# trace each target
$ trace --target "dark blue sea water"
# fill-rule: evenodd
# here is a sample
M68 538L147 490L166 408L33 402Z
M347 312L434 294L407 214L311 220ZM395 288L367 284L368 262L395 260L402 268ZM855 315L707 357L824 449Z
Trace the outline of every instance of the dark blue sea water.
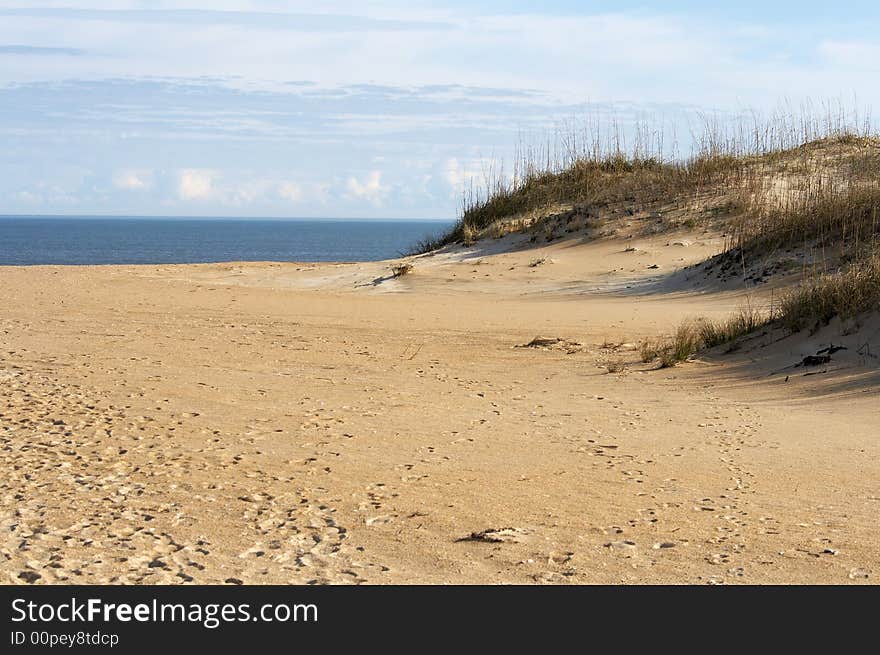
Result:
M73 264L127 264L200 263L230 261L366 261L393 258L411 249L418 240L441 233L451 225L451 221L375 220L345 220L193 219L105 217L34 217L0 216L0 265Z

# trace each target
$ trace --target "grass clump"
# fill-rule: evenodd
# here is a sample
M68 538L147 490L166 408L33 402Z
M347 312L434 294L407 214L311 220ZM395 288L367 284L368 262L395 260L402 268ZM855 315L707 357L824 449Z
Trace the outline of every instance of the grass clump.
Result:
M626 363L621 360L612 360L606 363L605 367L608 374L613 374L622 373L626 372Z
M703 347L700 325L698 321L686 321L679 326L673 336L664 346L659 354L660 368L668 368L688 359Z
M703 320L699 322L700 348L710 348L725 344L731 343L767 324L770 317L766 314L755 309L750 306L740 309L738 313L724 321Z
M702 319L684 321L677 329L674 335L665 339L648 339L641 344L640 353L643 362L659 361L659 368L668 368L688 359L701 350L731 343L766 326L780 327L794 333L809 327L814 330L828 324L835 318L850 319L869 312L880 311L880 252L874 251L870 256L854 262L841 272L824 274L789 291L775 310L767 313L747 306L726 320L714 321Z
M647 340L641 344L641 360L646 363L658 360L660 368L670 368L690 358L702 350L733 342L742 337L769 323L774 317L747 306L726 320L714 321L703 319L689 319L680 324L673 335L669 338L657 340Z
M431 236L419 240L409 248L398 252L399 256L413 256L432 252L448 244L445 234L440 236Z
M652 339L646 340L641 344L640 351L642 362L648 363L659 359L660 368L673 367L678 363L687 359L697 352L703 345L701 334L700 325L698 321L689 320L682 323L676 330L673 336L665 339Z
M782 325L792 332L797 332L809 326L819 327L827 324L834 318L848 319L865 312L880 311L880 252L874 251L871 256L852 264L845 270L839 273L823 275L801 285L784 296L781 303L779 318Z
M654 360L659 356L665 346L661 340L651 339L645 339L640 345L640 355L642 363L648 363Z

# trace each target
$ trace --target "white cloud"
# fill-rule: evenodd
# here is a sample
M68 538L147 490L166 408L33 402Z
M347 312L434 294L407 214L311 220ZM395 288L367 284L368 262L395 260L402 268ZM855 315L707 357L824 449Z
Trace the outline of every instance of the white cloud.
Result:
M445 160L439 170L439 175L457 195L472 186L481 187L492 184L500 179L510 180L510 175L505 172L503 159L498 157L490 157L474 158L463 160L454 157ZM438 174L435 168L434 175Z
M128 190L143 190L151 188L153 184L152 171L144 170L119 170L113 177L113 183L116 188Z
M301 201L303 196L303 191L301 186L292 182L284 182L279 185L278 190L278 194L281 198L295 203Z
M472 165L470 166L463 164L458 158L449 158L444 162L442 174L444 179L454 191L459 192L465 189L472 179L478 176L479 172L477 168Z
M835 41L830 40L819 43L818 52L828 60L838 66L859 69L877 70L880 59L880 44L861 41Z
M180 199L190 201L207 201L217 207L245 207L274 206L281 207L278 203L279 199L293 203L302 201L308 194L302 185L250 170L235 170L197 169L179 169L178 174L177 194Z
M218 189L216 194L221 202L225 204L237 206L246 206L255 204L265 199L267 194L271 190L274 185L271 181L260 177L256 177L239 183L232 188L226 189Z
M662 6L598 13L594 3L569 3L568 13L532 8L532 15L486 8L482 3L446 7L393 0L359 4L336 0L321 3L321 17L201 14L191 12L114 14L105 10L176 8L284 13L316 11L306 0L37 0L26 3L0 0L0 6L80 7L88 13L0 11L0 44L7 44L7 66L0 66L0 106L7 107L0 131L15 156L0 157L0 198L10 199L5 211L26 210L37 200L14 192L29 188L48 208L54 196L30 182L41 174L81 200L80 212L111 209L120 213L218 213L233 207L248 215L434 215L453 214L463 191L483 192L493 175L510 174L518 134L536 134L526 144L541 145L557 120L580 115L585 102L625 127L635 120L676 126L671 135L687 152L691 123L699 130L697 111L708 114L750 107L772 113L776 100L858 96L859 105L880 105L880 88L872 76L880 57L880 42L867 26L879 10L850 25L846 17L819 23L785 21L766 14L730 20L710 11L675 12ZM53 47L81 55L20 57L14 52L29 48L37 53ZM71 177L70 163L101 169ZM399 28L366 18L408 22Z
M24 190L16 193L16 198L22 202L29 204L36 204L41 202L42 198L38 195L30 191Z
M760 15L739 21L721 20L710 11L677 12L650 10L592 13L585 7L566 15L509 13L494 15L478 8L433 8L396 1L374 3L321 5L322 15L302 16L297 11L309 12L307 2L189 1L186 8L277 11L279 15L243 16L171 12L159 22L155 12L103 13L99 22L91 12L81 15L64 10L55 16L18 10L0 19L0 42L88 50L87 57L31 57L26 64L0 70L0 83L55 79L102 79L150 77L213 78L236 88L290 90L289 80L319 80L319 88L362 82L406 86L456 84L537 90L560 102L616 100L701 103L707 105L765 104L767 87L789 96L788 79L801 73L810 86L799 91L806 95L833 95L871 84L862 78L842 80L831 56L818 71L803 63L816 50L815 28L795 29ZM171 9L180 5L174 2L68 2L59 4L83 7ZM391 17L406 24L406 29L389 30L379 19ZM859 71L877 48L868 43ZM63 44L48 40L49 34L64 34Z
M373 170L366 175L363 182L354 177L350 177L347 182L346 187L348 195L353 198L367 200L376 204L381 204L384 195L389 191L387 186L382 185L381 180L381 172L377 170Z
M201 200L209 198L213 192L213 183L216 176L216 172L206 169L183 169L179 171L178 188L178 194L182 199L189 200Z

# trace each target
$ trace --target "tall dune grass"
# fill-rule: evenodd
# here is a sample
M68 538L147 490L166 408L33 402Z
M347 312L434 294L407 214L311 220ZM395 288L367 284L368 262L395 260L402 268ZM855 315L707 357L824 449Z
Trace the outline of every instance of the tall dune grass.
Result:
M822 247L841 245L856 249L873 243L880 229L880 137L867 131L862 134L842 133L807 142L792 150L770 153L756 159L744 181L736 190L741 208L740 219L733 227L730 245L748 252L759 252L795 246Z
M819 107L783 108L766 119L756 113L742 114L737 120L723 120L716 116L702 116L700 129L691 136L692 146L688 155L678 153L676 136L646 122L638 123L628 132L615 120L585 120L579 127L569 122L541 145L520 143L508 172L504 163L487 166L480 181L473 180L463 193L460 218L450 232L438 241L443 244L467 240L497 222L562 204L605 204L617 201L644 203L721 189L738 190L742 199L752 194L774 169L784 169L787 175L809 175L821 146L864 144L866 151L876 145L870 114L848 109L843 105L826 104ZM862 163L861 178L880 168L880 158L872 156Z
M754 113L730 121L704 116L689 155L679 156L675 139L644 123L637 125L628 143L618 122L588 122L576 130L569 125L540 147L520 145L509 176L500 165L485 172L482 186L472 185L463 196L460 219L450 232L423 247L431 249L454 242L471 243L484 232L502 234L526 228L532 218L550 215L552 209L568 205L602 208L616 202L634 206L660 202L682 203L690 198L725 197L724 229L728 236L726 256L771 258L776 251L820 252L804 269L804 282L789 291L770 313L745 308L725 321L688 320L669 338L644 342L641 359L670 367L703 349L731 343L769 323L795 331L828 323L835 315L845 318L880 309L880 139L869 114L848 109L841 103L816 106L786 107L765 119Z

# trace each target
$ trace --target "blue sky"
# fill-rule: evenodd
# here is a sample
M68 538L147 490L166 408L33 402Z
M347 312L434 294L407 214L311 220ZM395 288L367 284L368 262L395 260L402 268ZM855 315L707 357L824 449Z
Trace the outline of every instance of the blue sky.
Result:
M687 125L698 114L772 109L781 101L840 99L867 107L880 105L880 3L739 2L717 7L683 0L662 2L323 2L256 0L0 2L0 213L201 215L422 218L454 216L463 187L510 154L522 135L544 135L557 124L586 114L616 117L623 123L639 119Z

